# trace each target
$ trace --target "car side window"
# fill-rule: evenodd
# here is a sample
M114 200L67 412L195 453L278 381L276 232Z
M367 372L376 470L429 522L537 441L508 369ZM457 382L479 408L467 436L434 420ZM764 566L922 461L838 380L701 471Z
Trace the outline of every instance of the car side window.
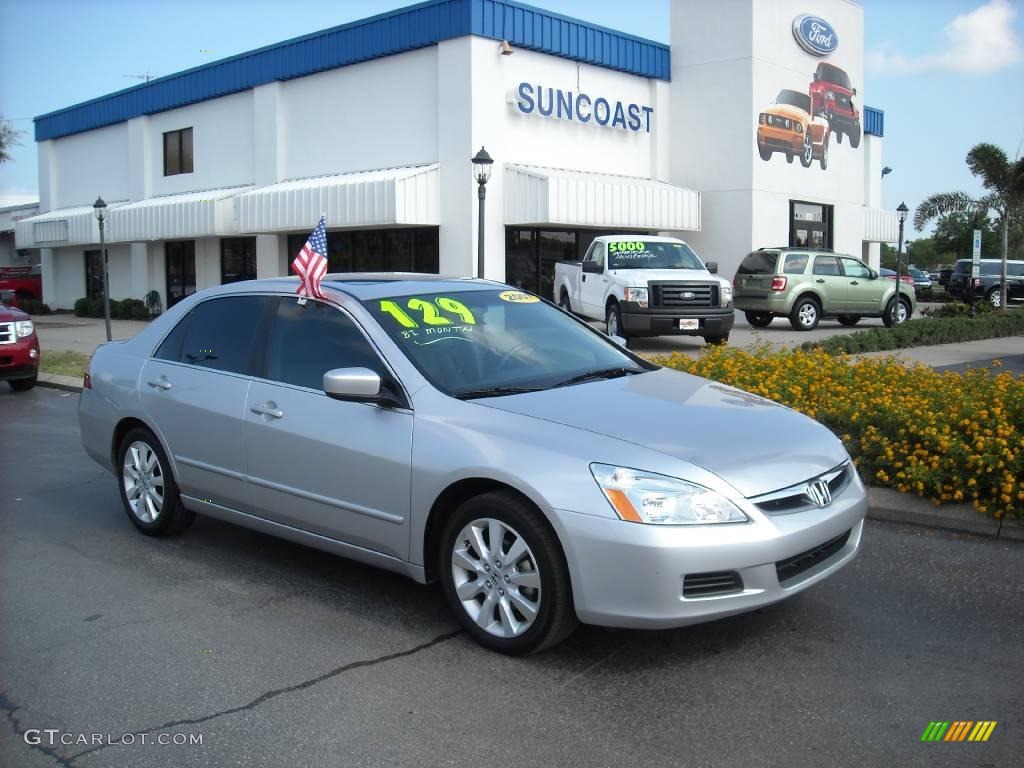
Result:
M383 377L389 375L378 355L349 316L335 307L316 301L310 301L301 306L293 297L280 299L268 342L266 368L266 379L323 391L323 374L332 369L358 367L368 368Z
M1008 263L1007 269L1008 271L1008 276L1024 276L1024 263Z
M869 268L861 262L852 258L842 258L841 261L844 270L847 277L858 278L870 278L871 272Z
M835 256L823 255L814 256L813 270L813 274L827 276L840 276L842 273L838 260Z
M805 272L808 260L808 254L802 253L787 253L784 260L783 269L783 274L802 274Z
M254 372L266 299L259 296L232 296L207 300L197 305L164 340L157 352L157 357L221 371L250 375Z
M602 269L604 268L605 256L605 247L603 243L595 241L585 260L590 261L598 265Z

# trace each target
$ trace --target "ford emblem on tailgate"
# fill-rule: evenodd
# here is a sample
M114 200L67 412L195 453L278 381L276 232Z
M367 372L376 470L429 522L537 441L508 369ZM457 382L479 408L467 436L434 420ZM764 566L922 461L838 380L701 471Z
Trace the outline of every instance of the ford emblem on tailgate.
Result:
M806 14L797 17L793 23L793 33L796 40L801 47L810 54L818 56L826 56L836 50L838 46L838 35L832 26L822 18Z

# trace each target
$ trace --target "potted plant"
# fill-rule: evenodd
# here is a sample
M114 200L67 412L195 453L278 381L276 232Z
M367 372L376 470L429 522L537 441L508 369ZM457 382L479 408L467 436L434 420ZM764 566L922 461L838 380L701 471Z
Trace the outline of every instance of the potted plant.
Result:
M144 297L145 305L153 316L157 316L161 314L162 310L162 304L160 295L158 291L154 289L148 292Z

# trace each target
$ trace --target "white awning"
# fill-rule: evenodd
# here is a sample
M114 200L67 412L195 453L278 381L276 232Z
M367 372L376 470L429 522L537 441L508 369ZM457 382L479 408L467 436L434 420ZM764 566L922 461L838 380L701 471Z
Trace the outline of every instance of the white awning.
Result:
M660 230L700 230L700 196L698 192L657 180L514 164L505 164L505 225L553 225Z
M898 238L898 218L896 214L887 210L864 207L864 229L863 242L895 243Z
M110 242L139 242L153 240L233 235L238 233L236 206L238 196L252 187L244 186L154 197L120 206L110 212L107 237Z
M58 209L19 220L14 223L16 248L44 248L86 244L94 244L99 242L99 231L92 204ZM107 210L108 214L122 205L124 203L110 203Z
M439 164L431 164L335 175L281 182L248 192L240 197L240 227L242 232L250 233L310 230L315 227L321 214L325 214L328 228L400 225L440 226L440 177Z

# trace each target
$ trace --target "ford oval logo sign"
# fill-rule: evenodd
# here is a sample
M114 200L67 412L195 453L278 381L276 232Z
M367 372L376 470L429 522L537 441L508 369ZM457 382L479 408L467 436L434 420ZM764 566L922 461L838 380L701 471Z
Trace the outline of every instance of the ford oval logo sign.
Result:
M826 21L819 17L811 15L803 15L796 18L793 23L793 33L796 40L801 47L810 54L818 56L825 56L835 51L838 46L838 36L834 28Z

